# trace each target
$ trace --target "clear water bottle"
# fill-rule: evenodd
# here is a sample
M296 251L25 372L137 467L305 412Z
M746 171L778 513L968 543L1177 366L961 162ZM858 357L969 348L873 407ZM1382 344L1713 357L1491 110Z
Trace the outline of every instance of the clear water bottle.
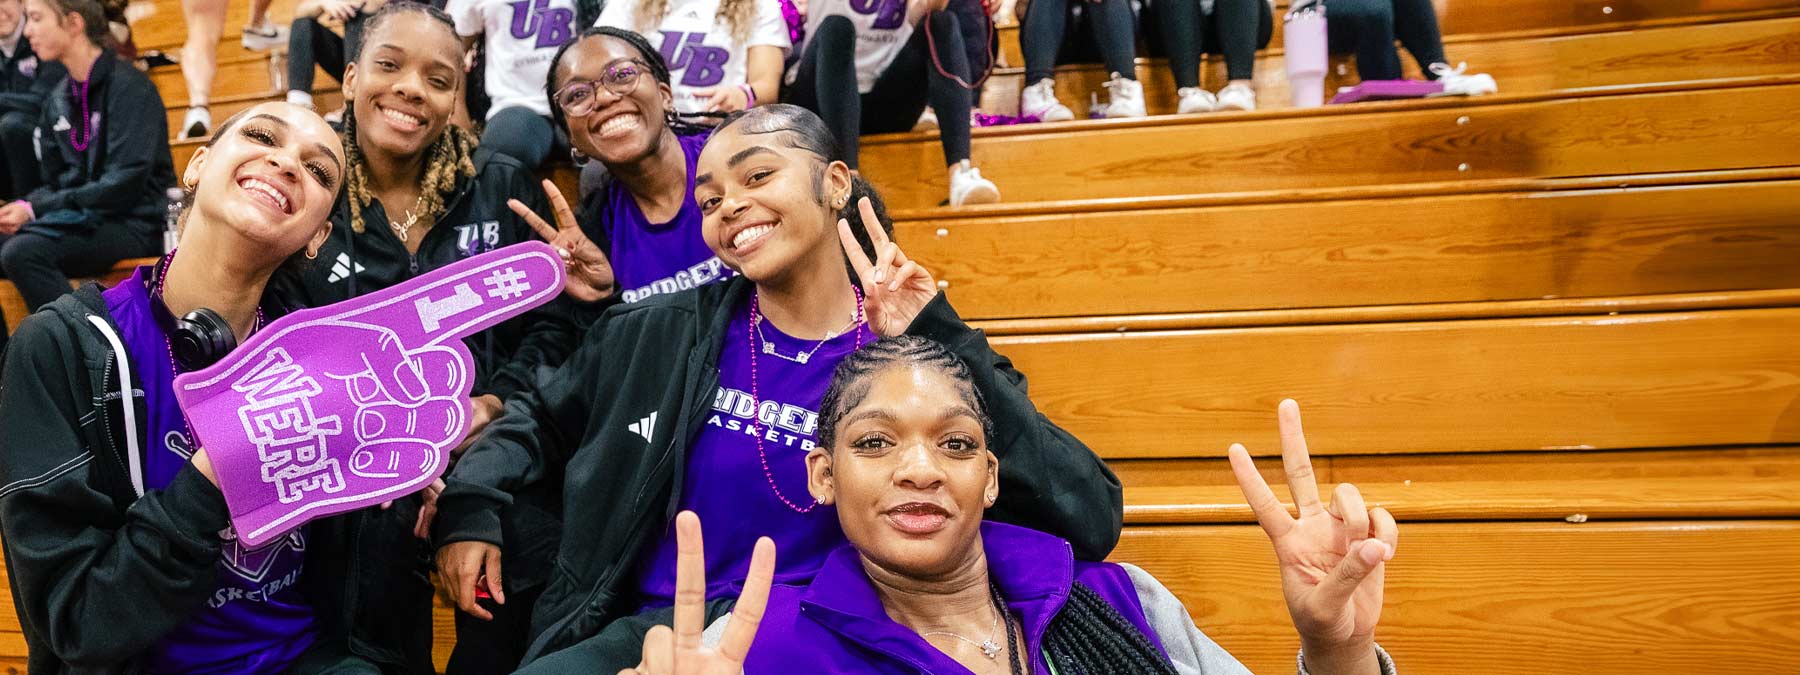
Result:
M166 191L167 203L166 207L165 228L163 235L163 251L165 255L173 251L177 245L179 236L178 230L183 207L182 203L184 196L183 189L176 187L171 187Z

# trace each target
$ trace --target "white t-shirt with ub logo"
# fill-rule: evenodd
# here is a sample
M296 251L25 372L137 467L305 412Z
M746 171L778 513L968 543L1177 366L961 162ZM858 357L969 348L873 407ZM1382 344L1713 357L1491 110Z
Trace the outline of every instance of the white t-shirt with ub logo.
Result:
M486 50L485 89L492 102L487 115L490 120L498 111L508 107L525 107L541 115L550 116L550 103L544 91L550 62L558 48L575 36L575 0L449 0L445 9L454 19L458 33L465 37L483 35Z
M720 0L670 0L666 14L657 25L637 26L636 3L623 0L610 0L603 9L595 25L620 28L640 33L659 51L669 67L676 111L687 113L702 112L707 106L707 98L698 93L720 87L734 87L747 83L747 52L751 46L774 46L782 49L784 59L791 44L778 0L747 0L754 3L747 38L743 43L734 42L729 26L720 12Z

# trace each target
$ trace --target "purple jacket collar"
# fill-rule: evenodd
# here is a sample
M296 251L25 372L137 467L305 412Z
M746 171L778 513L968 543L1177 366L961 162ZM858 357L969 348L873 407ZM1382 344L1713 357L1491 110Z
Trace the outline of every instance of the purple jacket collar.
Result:
M818 667L818 672L966 674L967 670L912 631L888 617L855 549L848 545L833 552L808 586L777 586L772 592L769 611L746 665L747 674L785 673L798 661ZM1142 608L1123 569L1108 563L1077 563L1066 540L1025 528L989 521L980 526L991 576L1012 611L1021 618L1028 652L1033 656L1033 672L1048 672L1042 660L1042 641L1051 622L1067 602L1073 584L1078 580L1096 591L1156 642L1156 637L1148 630Z

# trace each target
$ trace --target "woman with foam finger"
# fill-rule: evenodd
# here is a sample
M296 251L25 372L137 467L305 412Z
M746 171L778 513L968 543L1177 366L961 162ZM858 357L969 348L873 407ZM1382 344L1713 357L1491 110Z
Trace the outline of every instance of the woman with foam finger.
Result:
M818 405L836 362L883 335L919 334L945 341L973 365L977 386L1015 433L995 447L1014 464L1000 479L1015 488L995 516L1060 533L1086 558L1101 558L1115 545L1123 516L1118 480L1087 447L1038 413L1027 395L1024 377L956 314L928 272L885 236L871 205L860 203L863 242L838 213L849 206L853 181L831 134L817 115L796 106L770 104L726 118L701 152L695 183L705 242L739 276L725 282L610 309L591 327L583 344L561 371L508 402L508 410L452 471L441 499L439 567L459 605L472 604L475 581L503 561L495 512L511 495L561 473L564 520L558 573L538 603L526 673L613 672L637 662L646 631L671 620L677 541L669 529L676 510L691 510L720 527L706 555L708 614L715 616L730 606L759 536L770 536L783 550L776 577L785 580L808 578L841 538L830 511L806 493L804 457L816 443ZM846 255L855 263L856 283L845 272Z
M268 283L279 271L316 257L332 228L328 215L344 181L344 150L335 133L311 110L270 102L233 116L189 162L181 179L190 199L183 211L181 248L108 290L89 284L26 320L9 351L0 398L0 423L12 437L0 452L0 535L33 673L429 673L429 591L408 533L417 516L416 501L316 521L260 549L249 549L234 538L206 449L199 448L173 393L174 376L206 366L291 307Z

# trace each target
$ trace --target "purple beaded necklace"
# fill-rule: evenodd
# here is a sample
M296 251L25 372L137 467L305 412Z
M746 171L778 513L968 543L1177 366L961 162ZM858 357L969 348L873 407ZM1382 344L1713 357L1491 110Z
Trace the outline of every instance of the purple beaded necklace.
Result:
M90 114L89 87L91 80L91 74L89 80L77 82L71 78L69 86L72 97L78 100L81 108L81 116L79 125L72 125L68 132L72 146L78 152L86 152L93 138L93 130L90 123L91 118ZM78 137L77 132L78 128L82 134Z
M163 305L167 312L167 306L163 298L167 274L179 248L170 251L161 265L162 273L158 275L157 281L153 290L153 296L158 303ZM166 352L168 357L172 376L179 376L183 371L175 357L171 339L169 334L166 330L163 334ZM262 328L265 323L265 317L262 309L259 305L255 311L255 321L251 329L252 333ZM193 432L183 412L182 421L189 439L193 438Z
M760 312L759 293L753 291L746 331L750 348L752 417L754 423L760 423L760 408L758 360L760 332L757 328L763 318ZM777 498L791 510L799 514L807 514L819 505L816 498L804 507L798 505L784 495L773 477L766 454L763 434L759 432L754 435L757 450L766 481ZM855 336L855 345L852 351L859 349L863 343L863 332L867 325L864 309L864 296L861 290L853 287L857 307L850 330ZM828 335L825 342L837 336ZM806 360L800 360L795 363L805 364Z

